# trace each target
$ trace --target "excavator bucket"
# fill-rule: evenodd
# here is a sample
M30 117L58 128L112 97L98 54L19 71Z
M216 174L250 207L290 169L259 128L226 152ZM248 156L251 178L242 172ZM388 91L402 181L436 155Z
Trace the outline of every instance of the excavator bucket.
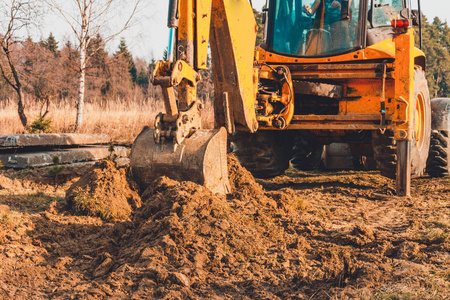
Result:
M227 160L227 134L224 128L209 130L198 130L191 136L185 139L181 144L174 147L171 138L158 144L155 143L154 134L155 130L146 126L133 143L130 158L130 163L133 177L137 182L141 189L147 188L153 180L161 176L166 176L172 179L181 181L186 180L192 181L204 186L214 193L225 194L231 191L228 179Z

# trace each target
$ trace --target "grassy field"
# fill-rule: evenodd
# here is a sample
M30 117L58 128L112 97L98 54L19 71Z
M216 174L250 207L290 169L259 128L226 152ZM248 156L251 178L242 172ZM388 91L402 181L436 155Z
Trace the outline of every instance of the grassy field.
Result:
M132 142L145 125L153 126L154 119L158 112L164 111L163 101L150 99L140 103L133 101L118 100L101 103L86 103L83 124L78 133L105 133L109 135L113 141L124 143ZM76 114L76 111L74 102L63 101L59 103L52 103L50 106L50 111L46 118L51 120L51 132L62 133L73 132ZM27 133L27 130L21 124L17 112L17 103L11 100L0 103L0 135ZM25 112L28 118L30 124L39 117L41 107L35 101L27 101L25 104ZM203 115L203 122L204 126L209 127L213 126L212 110L211 103L206 103Z

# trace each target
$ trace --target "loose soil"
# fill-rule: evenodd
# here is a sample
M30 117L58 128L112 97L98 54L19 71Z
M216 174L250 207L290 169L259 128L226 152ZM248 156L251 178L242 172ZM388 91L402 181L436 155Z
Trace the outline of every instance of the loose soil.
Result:
M130 216L132 212L141 206L141 200L136 191L136 189L131 181L127 176L127 172L125 168L117 168L114 162L110 160L104 160L94 165L76 182L66 191L66 199L68 207L71 211L84 215L100 217L103 221L118 221L126 219Z
M142 207L131 206L127 191L120 202L129 204L134 212L123 221L105 222L100 217L82 216L72 210L65 198L84 180L89 183L82 187L92 187L99 182L109 182L102 187L107 199L115 198L117 188L132 191L124 171L107 164L89 170L66 170L57 180L44 169L33 171L1 171L0 178L0 299L312 299L450 299L450 180L425 178L413 180L412 198L408 199L393 197L394 182L381 176L376 172L342 172L328 173L298 172L290 168L285 175L268 180L256 180L230 156L230 177L234 192L226 197L214 195L204 188L191 182L178 182L161 176L141 195Z

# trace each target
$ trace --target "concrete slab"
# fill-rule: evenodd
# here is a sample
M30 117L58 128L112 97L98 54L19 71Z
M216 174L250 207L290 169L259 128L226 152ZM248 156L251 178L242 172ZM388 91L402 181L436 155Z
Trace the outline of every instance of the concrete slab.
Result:
M67 164L79 162L93 161L105 158L110 155L109 146L101 146L99 147L79 148L54 151L37 152L18 154L0 154L0 160L4 166L8 168L23 169L31 167L41 167L53 165L52 161L54 156L58 156L61 164ZM127 157L127 147L116 146L114 149L114 154L116 154L118 158Z
M110 137L106 134L78 134L65 133L61 134L29 134L7 135L0 135L0 148L29 147L41 146L45 147L50 146L88 145L95 144L106 144L110 142Z

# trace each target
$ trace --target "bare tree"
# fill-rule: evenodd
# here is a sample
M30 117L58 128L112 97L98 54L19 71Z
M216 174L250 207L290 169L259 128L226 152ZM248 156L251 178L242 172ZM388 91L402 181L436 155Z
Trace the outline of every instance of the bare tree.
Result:
M13 51L19 49L20 36L28 26L34 23L38 19L39 11L39 4L32 0L3 0L0 6L1 13L0 20L0 71L2 76L5 80L15 91L18 97L18 114L22 124L25 128L27 125L27 118L24 111L23 92L21 80L17 66L18 62L13 58Z
M83 118L83 110L85 95L85 87L87 63L95 52L130 27L132 19L136 13L140 4L141 0L136 0L130 5L131 1L119 0L74 0L70 2L76 7L69 10L67 9L68 5L66 0L47 0L60 14L70 26L75 34L79 45L79 84L75 130L79 129L82 124ZM99 34L105 36L105 32L112 22L117 23L117 12L121 10L121 5L130 9L129 14L124 21L121 27L104 38L103 43L89 55L87 49L92 40Z
M48 41L42 41L38 43L33 42L31 38L27 38L22 44L22 48L19 54L24 65L21 69L23 80L23 88L24 92L30 95L33 95L37 103L41 104L41 109L38 117L44 119L49 112L50 103L51 99L56 99L59 95L59 91L61 90L62 80L61 72L62 66L62 61L58 56L57 43L54 39L54 44L49 44ZM53 38L52 33L49 38Z

